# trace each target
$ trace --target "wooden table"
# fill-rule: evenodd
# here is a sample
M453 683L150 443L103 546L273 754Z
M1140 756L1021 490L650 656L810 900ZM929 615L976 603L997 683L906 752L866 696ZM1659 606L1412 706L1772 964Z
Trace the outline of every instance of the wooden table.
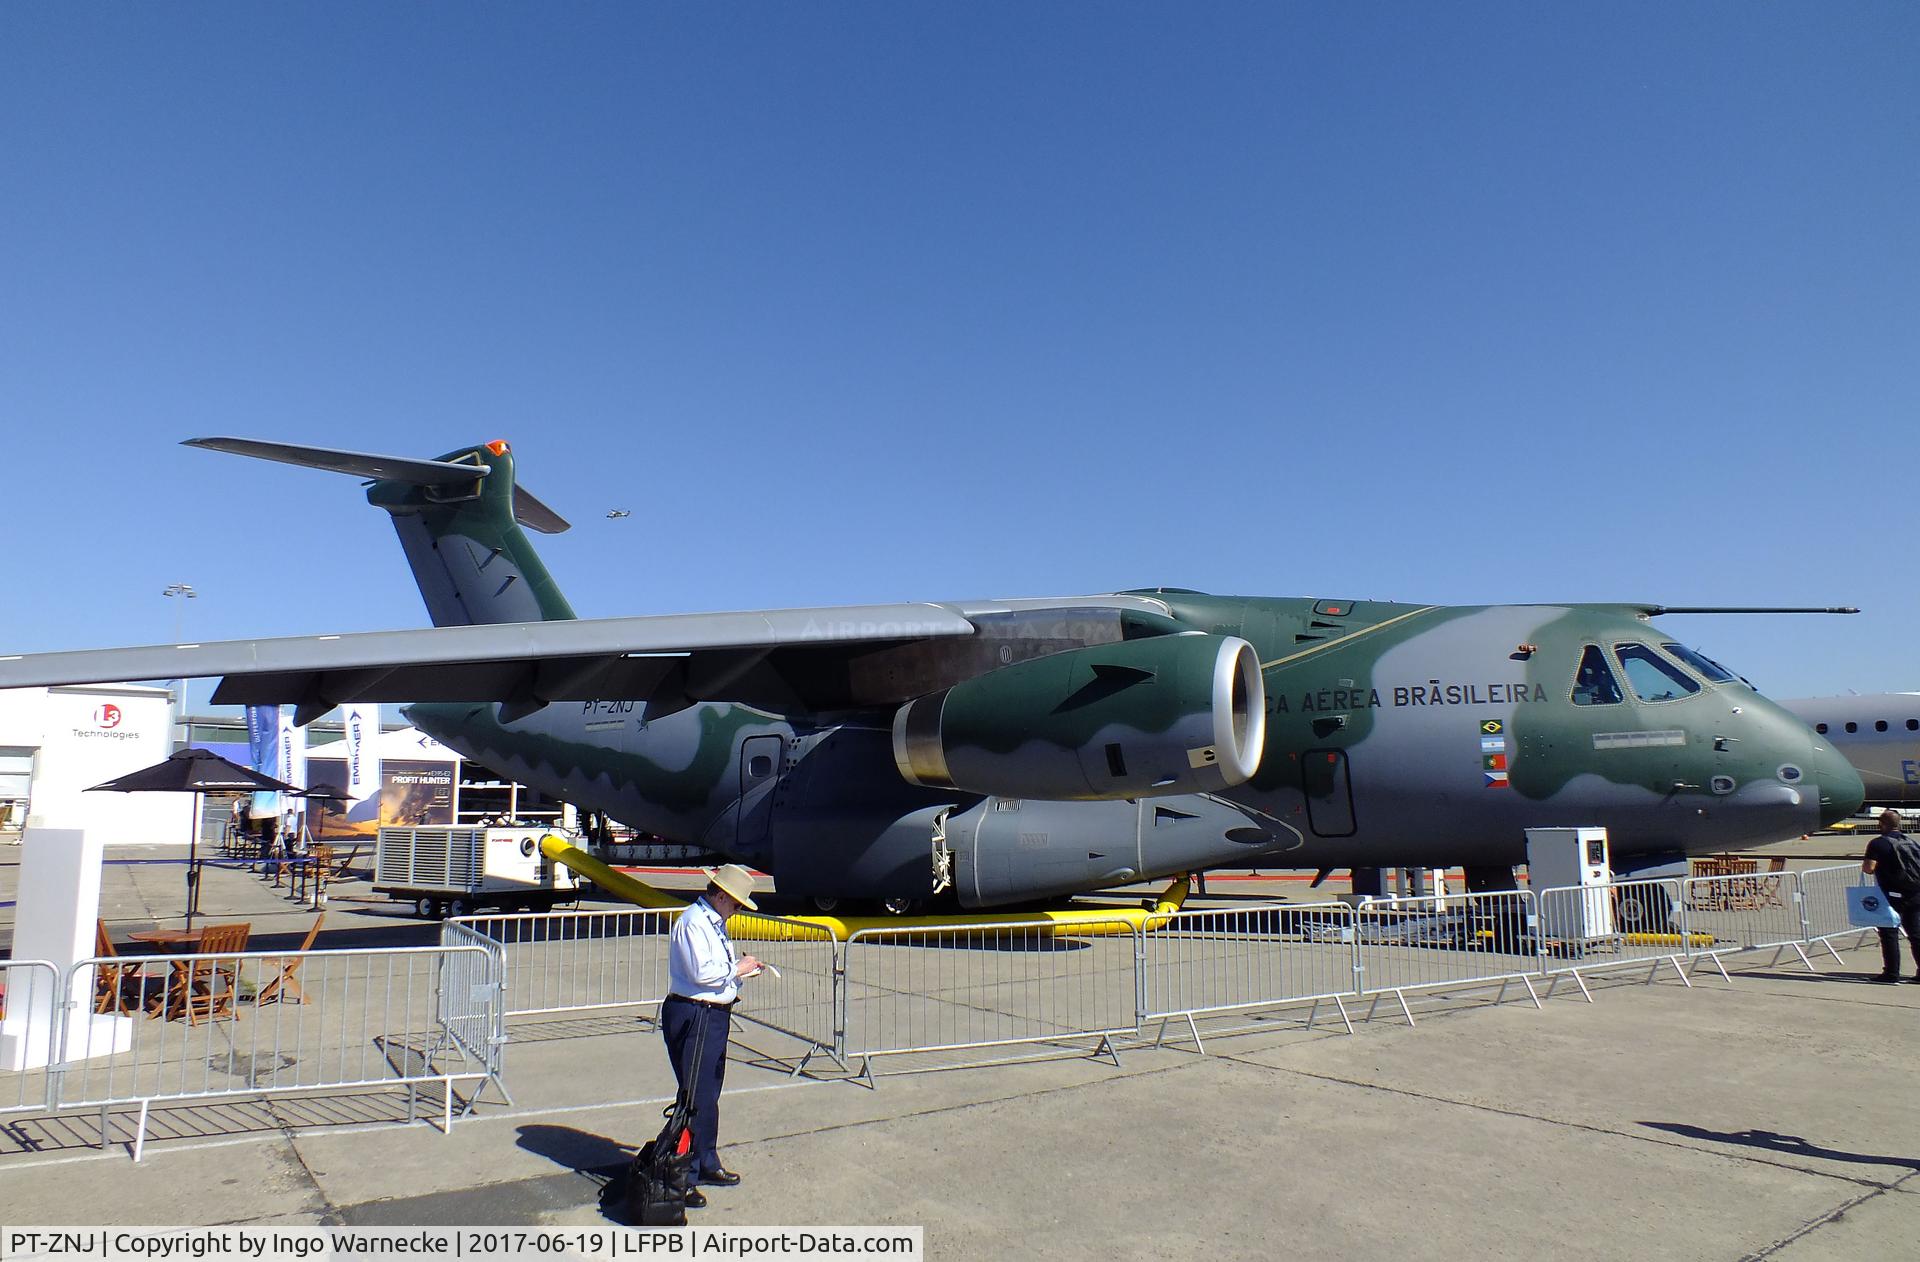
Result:
M129 941L169 948L198 947L204 935L205 925L197 928L176 930L162 929L134 932L127 935Z
M128 940L162 948L157 954L186 955L198 951L206 929L203 925L192 929L155 929L127 934ZM178 991L183 996L188 987L191 964L188 960L175 958L169 962L170 972L158 999L147 1003L145 1009L149 1015L173 1017L168 1000Z
M1692 906L1699 910L1718 911L1742 911L1782 905L1779 892L1785 866L1777 860L1772 870L1762 873L1756 858L1733 855L1716 855L1696 858L1692 861L1692 876L1697 877L1737 877L1742 879L1720 881L1694 893Z

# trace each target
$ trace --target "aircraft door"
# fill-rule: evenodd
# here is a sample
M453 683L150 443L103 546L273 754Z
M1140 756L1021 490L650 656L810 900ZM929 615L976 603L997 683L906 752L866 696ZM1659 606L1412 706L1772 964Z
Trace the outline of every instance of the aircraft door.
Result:
M773 804L773 791L781 770L784 753L784 738L778 735L761 735L747 738L741 745L739 773L740 792L736 810L736 843L742 851L751 851L765 845L769 835Z
M1344 750L1312 749L1301 754L1302 783L1310 828L1318 837L1347 837L1357 832L1347 756Z

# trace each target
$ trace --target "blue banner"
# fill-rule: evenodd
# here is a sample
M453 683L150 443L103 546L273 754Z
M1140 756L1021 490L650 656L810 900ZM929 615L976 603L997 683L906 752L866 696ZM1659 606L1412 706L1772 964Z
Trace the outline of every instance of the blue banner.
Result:
M245 708L251 769L277 779L281 779L279 706L249 706ZM271 791L252 795L251 814L256 819L278 815L280 811L279 792Z

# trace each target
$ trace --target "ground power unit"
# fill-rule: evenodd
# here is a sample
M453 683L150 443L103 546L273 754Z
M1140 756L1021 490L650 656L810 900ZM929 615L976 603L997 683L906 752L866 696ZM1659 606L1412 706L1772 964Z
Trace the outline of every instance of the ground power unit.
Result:
M1616 929L1611 887L1612 877L1607 832L1603 827L1527 828L1528 875L1530 888L1542 899L1539 910L1545 935L1564 941L1611 937ZM1548 890L1564 891L1542 896Z
M469 914L482 909L544 911L579 897L574 873L547 860L540 850L540 839L555 830L547 827L424 825L380 827L377 838L374 891L401 900L411 900L422 917Z

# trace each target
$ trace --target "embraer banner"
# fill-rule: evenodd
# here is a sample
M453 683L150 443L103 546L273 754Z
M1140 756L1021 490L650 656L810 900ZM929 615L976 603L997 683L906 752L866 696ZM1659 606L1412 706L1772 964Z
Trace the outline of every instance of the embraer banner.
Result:
M291 707L279 707L277 738L279 753L280 778L287 783L303 789L307 788L306 775L307 737L306 728L294 725ZM304 809L304 802L297 799L282 805L282 810L291 813Z
M372 796L380 786L380 759L377 740L380 731L378 705L356 704L344 708L346 771L345 790L351 800L361 801Z

